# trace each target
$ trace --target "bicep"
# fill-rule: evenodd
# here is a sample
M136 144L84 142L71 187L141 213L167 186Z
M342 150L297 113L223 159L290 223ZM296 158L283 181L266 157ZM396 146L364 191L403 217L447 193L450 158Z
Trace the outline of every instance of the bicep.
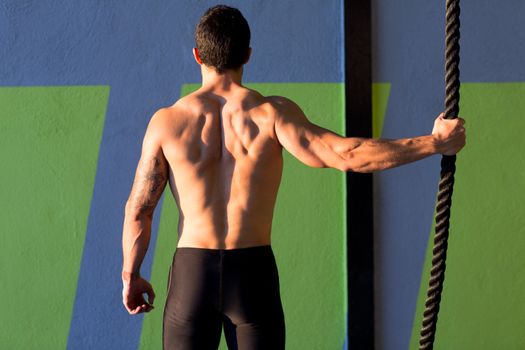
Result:
M162 150L161 133L156 124L151 121L145 134L142 146L141 156L136 169L134 181L127 204L127 210L136 215L152 215L153 212L162 194L167 182L169 174L169 166Z

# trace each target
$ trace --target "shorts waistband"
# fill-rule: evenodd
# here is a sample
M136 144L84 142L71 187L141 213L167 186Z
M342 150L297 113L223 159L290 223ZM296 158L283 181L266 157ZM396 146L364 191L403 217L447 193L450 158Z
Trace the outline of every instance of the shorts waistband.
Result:
M229 254L242 253L253 253L261 251L272 251L272 245L261 245L259 246L255 246L236 248L229 249L223 248L212 248L190 247L177 247L175 251L186 252L192 252L215 253Z

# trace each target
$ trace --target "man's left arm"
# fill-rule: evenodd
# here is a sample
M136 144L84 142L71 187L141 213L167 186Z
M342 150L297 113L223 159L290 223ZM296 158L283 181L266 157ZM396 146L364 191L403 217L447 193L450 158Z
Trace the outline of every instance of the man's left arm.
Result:
M147 251L151 235L151 226L154 210L162 194L168 179L168 163L162 151L162 133L164 129L162 123L162 113L159 111L151 118L143 140L141 157L139 161L130 195L126 203L122 237L123 259L122 275L123 287L123 303L130 314L150 311L154 296L153 289L149 283L140 277L140 267ZM148 293L149 303L145 303L142 293Z

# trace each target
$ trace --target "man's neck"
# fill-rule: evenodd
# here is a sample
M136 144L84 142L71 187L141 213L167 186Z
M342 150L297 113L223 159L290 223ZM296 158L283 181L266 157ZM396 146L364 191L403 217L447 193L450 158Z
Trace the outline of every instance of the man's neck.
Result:
M215 90L222 90L226 91L231 89L233 87L242 86L242 81L243 69L242 67L237 70L228 70L222 73L219 73L215 70L204 65L201 65L202 81L202 88L209 88Z

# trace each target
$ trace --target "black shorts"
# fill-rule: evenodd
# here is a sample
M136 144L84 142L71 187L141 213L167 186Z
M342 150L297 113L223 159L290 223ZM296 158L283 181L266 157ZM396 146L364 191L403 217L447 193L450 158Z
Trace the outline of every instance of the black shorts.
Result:
M252 350L259 349L281 350L285 348L285 324L279 289L279 277L274 255L270 245L233 249L210 249L181 247L176 249L168 278L168 290L163 317L163 350L197 350L218 349L223 325L228 349Z

